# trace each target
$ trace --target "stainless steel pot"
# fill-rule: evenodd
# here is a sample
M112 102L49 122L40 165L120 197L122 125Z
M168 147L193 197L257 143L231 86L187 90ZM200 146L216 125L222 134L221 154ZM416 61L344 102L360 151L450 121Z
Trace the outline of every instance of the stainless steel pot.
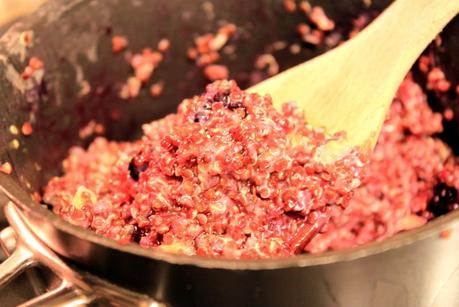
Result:
M107 136L114 139L124 139L135 136L141 123L154 119L174 110L181 98L200 92L206 82L197 68L184 57L186 50L191 44L191 35L215 30L220 19L236 23L243 31L236 39L237 57L222 60L242 86L247 86L255 58L266 51L273 42L283 40L291 43L297 41L295 26L304 16L285 13L280 0L234 1L131 0L125 1L54 0L45 5L39 12L15 24L0 40L0 160L10 160L14 166L13 175L0 174L0 188L14 204L6 207L12 212L19 208L21 219L34 235L71 265L95 274L119 286L148 295L159 301L176 306L459 306L459 211L438 218L422 228L397 235L387 240L340 252L328 252L321 255L305 255L279 260L238 261L173 255L142 248L134 244L123 245L67 223L31 199L30 193L39 190L50 177L59 173L60 163L71 145L84 143L78 136L78 130L94 119L107 126ZM154 45L161 37L168 37L172 43L171 54L155 73L155 80L164 80L166 85L163 95L153 100L144 93L133 103L126 103L117 97L116 85L126 79L129 69L121 56L114 56L111 51L110 37L111 32L128 36L132 50ZM350 30L352 18L364 11L379 11L391 1L376 1L368 7L360 0L324 1L310 1L322 5L336 21L343 34ZM458 81L459 67L459 19L446 29L443 38L444 49L437 50L437 59L446 69L450 79ZM45 77L34 83L25 83L19 78L28 57L36 54L45 61ZM286 49L275 53L282 70L324 51L305 47L299 55L292 55ZM28 138L9 133L9 126L30 119L36 120L34 133ZM441 136L457 151L458 121L453 120ZM23 30L33 30L36 44L28 49L19 43L19 37ZM451 101L432 101L432 107L437 111L449 106L458 114L458 107ZM22 264L13 260L0 266L0 279L6 279L5 267L13 274L12 264ZM85 80L92 86L87 95L81 95L81 87ZM447 239L439 235L444 229L453 231ZM116 121L110 116L114 109L122 116ZM24 260L16 254L16 260Z

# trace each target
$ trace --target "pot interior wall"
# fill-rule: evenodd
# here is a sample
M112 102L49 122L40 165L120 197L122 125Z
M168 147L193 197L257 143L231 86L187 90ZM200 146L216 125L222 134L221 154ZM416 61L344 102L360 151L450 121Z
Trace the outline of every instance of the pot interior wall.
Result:
M232 22L238 26L238 34L231 43L236 51L234 55L223 55L221 62L229 67L232 78L236 79L243 88L250 84L255 60L259 55L269 52L274 42L301 43L296 31L296 25L307 18L303 14L285 12L281 0L233 1L174 0L142 1L98 1L52 0L35 14L14 25L0 41L0 161L10 161L14 166L13 178L19 182L23 188L31 192L39 190L50 177L60 173L62 160L72 145L88 145L92 137L82 139L78 132L92 120L104 125L106 136L111 139L122 140L139 136L141 124L174 111L181 99L201 92L207 82L199 68L186 59L186 51L193 43L193 36L209 32L215 32L221 22ZM165 86L161 97L151 98L147 89L142 90L139 97L129 102L118 98L119 87L132 72L122 54L114 55L111 50L111 37L116 34L125 35L129 38L129 49L136 53L145 47L155 48L158 41L165 37L171 41L171 48L153 76L153 81L163 81ZM352 25L352 20L364 12L378 12L391 1L374 1L367 7L362 0L323 0L310 2L324 7L327 14L336 21L339 32L346 38ZM437 61L446 69L449 78L459 82L459 55L459 20L457 18L445 31L443 37L444 49L436 48ZM316 48L302 44L301 52L296 55L291 54L288 48L273 53L282 70L292 66L325 51L325 48ZM31 56L37 56L45 62L45 72L43 78L36 82L25 82L19 77ZM457 117L447 125L443 136L455 150L459 149ZM449 105L458 115L457 96L452 92L450 100L441 102L431 99L434 110L441 111ZM26 121L33 122L34 132L28 137L12 134L9 128L13 125L20 127ZM35 38L33 47L27 49L19 43L19 34L26 30L32 30ZM82 94L86 83L90 85L89 93Z

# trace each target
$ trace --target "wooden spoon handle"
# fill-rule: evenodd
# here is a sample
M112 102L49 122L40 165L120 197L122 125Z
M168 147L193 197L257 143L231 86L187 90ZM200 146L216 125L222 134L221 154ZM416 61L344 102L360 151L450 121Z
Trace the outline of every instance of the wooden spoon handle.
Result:
M331 131L346 131L350 137L352 145L363 145L371 148L375 146L381 127L396 91L413 64L422 52L436 36L459 12L459 0L396 0L373 22L343 48L337 48L335 57L341 63L345 62L341 67L342 73L346 75L343 82L339 84L335 90L337 94L335 100L341 102L327 111L336 110L336 118L331 126Z
M459 11L459 0L396 0L374 21L358 35L349 41L326 53L300 65L296 66L249 89L261 93L271 93L276 106L286 101L296 101L306 115L306 119L311 126L323 127L330 133L345 131L347 135L346 141L333 144L323 152L324 161L339 157L344 151L356 146L372 149L376 143L388 109L399 86L416 59L434 38Z
M386 78L393 75L393 90L395 91L399 85L402 79L409 70L419 55L445 26L450 21L459 13L459 0L397 0L357 37L354 47L358 50L367 50L367 56L362 56L361 66L368 70L370 68L376 74L382 75ZM360 41L366 45L359 45Z

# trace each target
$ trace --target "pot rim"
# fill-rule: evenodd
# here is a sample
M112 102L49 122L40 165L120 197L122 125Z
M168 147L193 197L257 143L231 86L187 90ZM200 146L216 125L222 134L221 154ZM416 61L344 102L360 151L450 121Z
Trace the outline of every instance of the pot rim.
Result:
M58 230L82 240L107 248L116 250L157 261L163 261L178 265L188 265L211 269L244 270L261 270L282 269L320 265L349 261L378 254L412 244L433 235L438 235L443 230L450 228L452 224L459 223L459 209L439 217L416 229L396 234L390 238L356 247L338 251L330 251L319 254L304 254L290 257L250 260L243 259L239 260L198 256L177 255L154 249L144 248L134 243L122 244L91 231L69 223L30 198L26 192L15 182L5 174L0 174L0 192L4 192L6 196L18 206L26 215L45 220ZM0 42L8 43L9 31L17 31L26 24L32 24L41 15L37 13L25 19L21 18L10 27L0 38ZM61 10L61 14L82 1L80 0L69 0ZM41 6L37 12L43 11L61 3L58 1L51 1Z
M54 227L63 232L75 237L103 247L120 251L142 257L178 265L188 265L206 268L234 270L261 270L282 269L313 266L350 261L360 258L367 257L409 245L433 235L439 236L441 231L452 227L453 223L459 223L459 209L439 217L416 229L396 234L390 238L356 247L338 251L329 251L319 254L305 254L289 257L251 260L239 259L214 258L196 255L192 256L171 254L160 250L145 248L135 243L122 244L94 232L72 224L66 221L30 198L16 183L1 180L5 175L0 175L0 190L12 201L28 216L44 219Z

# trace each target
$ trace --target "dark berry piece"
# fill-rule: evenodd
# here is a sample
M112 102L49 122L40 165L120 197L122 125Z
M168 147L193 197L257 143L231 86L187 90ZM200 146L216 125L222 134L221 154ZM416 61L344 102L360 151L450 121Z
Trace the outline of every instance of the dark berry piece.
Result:
M148 163L143 163L142 165L138 166L136 164L133 157L128 166L128 169L130 173L130 177L135 181L138 181L140 173L146 170L148 166Z
M132 240L137 243L139 243L142 237L144 237L148 232L148 231L142 228L138 227L138 225L134 225L134 230L132 234Z
M457 190L453 187L451 187L442 182L437 184L434 190L434 196L431 200L428 206L429 211L430 211L436 216L440 216L445 214L453 210L457 207L458 195Z

